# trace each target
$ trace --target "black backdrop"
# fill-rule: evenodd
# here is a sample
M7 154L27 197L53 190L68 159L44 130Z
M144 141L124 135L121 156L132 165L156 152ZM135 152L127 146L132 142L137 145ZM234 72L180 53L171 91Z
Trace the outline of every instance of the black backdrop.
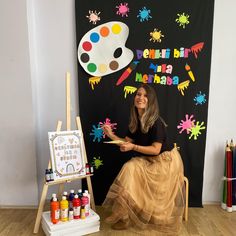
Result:
M120 153L118 147L102 142L108 139L103 137L99 126L99 122L105 123L107 117L114 126L116 134L122 136L126 134L129 117L129 108L133 93L127 93L127 85L136 88L141 84L140 77L144 78L149 75L151 80L147 81L157 92L161 114L168 125L170 143L176 142L180 148L180 152L184 163L185 174L190 180L190 206L202 206L202 188L207 121L207 115L210 75L211 51L213 19L214 0L207 0L203 1L195 0L189 1L185 0L173 1L165 0L133 1L121 1L75 0L77 46L84 35L90 30L102 24L112 21L121 21L129 27L129 34L126 46L134 52L134 61L139 61L138 65L126 80L117 87L116 82L128 66L114 73L102 77L98 83L90 84L89 80L92 76L85 72L78 62L79 94L79 107L88 158L95 166L95 174L92 180L96 204L101 204L112 182L122 166L133 155L129 153ZM137 57L137 49L142 51L146 49L169 49L171 57L155 59ZM164 64L173 66L171 73L161 72L154 72L150 67L151 63L160 65ZM128 15L117 14L120 6L129 7ZM181 48L185 48L187 53L184 58L175 55ZM150 34L153 30L163 35L153 41ZM91 13L97 13L99 18L95 23L88 18ZM143 12L146 8L148 14L144 20ZM161 77L161 82L153 78L155 75ZM186 64L190 66L190 70L185 68ZM165 82L167 76L171 77Z

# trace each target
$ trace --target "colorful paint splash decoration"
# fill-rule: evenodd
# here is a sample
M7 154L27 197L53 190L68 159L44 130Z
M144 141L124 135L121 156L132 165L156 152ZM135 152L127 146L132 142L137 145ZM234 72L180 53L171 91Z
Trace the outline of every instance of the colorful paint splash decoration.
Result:
M151 37L149 41L157 42L160 43L161 42L161 38L165 36L163 34L162 36L161 30L156 29L155 27L154 29L151 33L150 31L150 35Z
M195 58L197 59L198 55L198 54L202 49L204 45L204 42L199 42L201 43L198 43L192 46L191 48L191 52L194 53Z
M111 127L112 131L114 131L116 129L117 123L111 123L111 121L108 117L107 119L106 117L105 122L99 122L100 127L104 126L102 125L107 125ZM106 136L103 131L103 138L107 137Z
M150 15L151 11L144 6L143 8L139 10L139 14L136 16L138 17L140 22L149 21L150 18L151 20L152 16Z
M99 169L103 164L103 160L100 159L100 157L96 158L97 157L93 157L92 165L96 168L94 169Z
M128 3L124 2L126 3L119 3L121 4L115 7L118 9L116 12L117 15L121 15L123 17L128 17L129 10Z
M179 131L180 135L183 131L186 131L187 134L190 134L189 139L194 138L194 140L197 140L198 136L201 134L201 130L203 130L207 128L204 126L204 122L200 122L202 123L199 125L199 121L195 122L197 123L195 124L194 116L192 115L189 116L187 113L185 116L186 120L181 120L181 122L177 127L178 129L182 129Z
M94 124L92 127L93 127L92 129L92 133L91 131L90 136L93 136L93 142L95 142L97 140L99 143L103 137L103 131L99 124L98 123L97 128Z
M201 134L201 130L203 130L207 128L204 126L204 122L200 122L202 123L199 125L199 121L198 120L195 126L191 128L191 135L189 137L190 140L193 136L195 141L196 139L197 141L198 136Z
M200 92L196 94L196 96L193 100L195 101L195 105L204 105L202 104L206 103L206 97L205 99L206 95L207 94L202 94L201 90Z
M180 25L178 26L182 27L184 29L186 28L184 27L190 23L188 19L189 19L189 15L185 13L181 13L183 14L177 14L178 18L177 17L175 21Z
M194 121L194 116L192 115L189 116L187 113L185 116L186 119L185 120L181 120L180 124L176 127L179 129L182 129L179 131L180 135L183 131L186 131L187 134L189 134L191 129L194 125L195 119Z
M182 96L184 96L184 90L188 88L190 81L191 80L187 80L185 81L184 81L179 84L178 85L177 87L180 92L181 92Z
M124 93L124 98L128 97L127 96L127 94L132 94L138 89L136 87L130 86L125 86L124 89L125 95Z
M95 77L97 76L93 77L90 77L89 79L89 83L91 86L92 90L94 90L94 86L100 82L101 81L101 77Z
M90 20L88 21L93 23L92 24L96 25L99 20L100 22L100 17L99 16L101 12L96 12L96 9L95 11L89 10L89 15L85 16Z

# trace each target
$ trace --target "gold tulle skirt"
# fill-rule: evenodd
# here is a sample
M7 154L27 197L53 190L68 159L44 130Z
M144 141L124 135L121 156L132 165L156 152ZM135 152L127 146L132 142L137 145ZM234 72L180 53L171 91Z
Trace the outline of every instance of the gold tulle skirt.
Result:
M145 229L158 231L162 233L173 235L177 234L179 231L183 215L185 203L185 193L183 167L182 159L176 148L175 148L170 151L167 151L157 156L149 157L135 157L124 164L121 170L108 191L106 198L103 204L104 208L110 208L112 212L112 223L115 223L124 217L129 220L132 227L138 229Z

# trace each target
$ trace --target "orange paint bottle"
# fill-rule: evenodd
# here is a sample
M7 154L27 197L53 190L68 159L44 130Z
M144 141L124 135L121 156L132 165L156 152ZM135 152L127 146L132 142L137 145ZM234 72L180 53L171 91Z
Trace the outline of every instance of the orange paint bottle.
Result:
M50 203L51 217L51 221L54 225L55 224L59 222L60 214L59 202L58 202L56 197L54 197Z

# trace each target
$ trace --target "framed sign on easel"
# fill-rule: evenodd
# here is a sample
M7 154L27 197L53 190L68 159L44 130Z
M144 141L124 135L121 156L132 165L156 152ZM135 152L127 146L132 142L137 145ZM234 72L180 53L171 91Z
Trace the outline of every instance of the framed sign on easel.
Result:
M80 130L72 130L74 131L48 132L50 151L51 161L52 171L53 169L54 180L64 179L68 179L68 177L75 177L82 176L86 174L85 167L84 153L82 147L82 134Z
M54 175L54 181L48 182L44 181L43 188L40 200L38 209L33 233L36 234L38 233L43 211L46 199L49 186L54 185L59 185L58 195L60 196L62 193L64 188L64 184L80 179L86 178L89 194L90 192L90 198L91 208L96 212L91 179L92 174L86 175L85 164L88 162L86 152L84 141L82 128L80 119L79 115L76 119L77 130L71 130L70 91L70 74L68 71L66 74L66 131L61 131L62 121L58 121L56 131L48 133L49 137L49 142L51 159L49 161L48 165L48 169L52 168Z

